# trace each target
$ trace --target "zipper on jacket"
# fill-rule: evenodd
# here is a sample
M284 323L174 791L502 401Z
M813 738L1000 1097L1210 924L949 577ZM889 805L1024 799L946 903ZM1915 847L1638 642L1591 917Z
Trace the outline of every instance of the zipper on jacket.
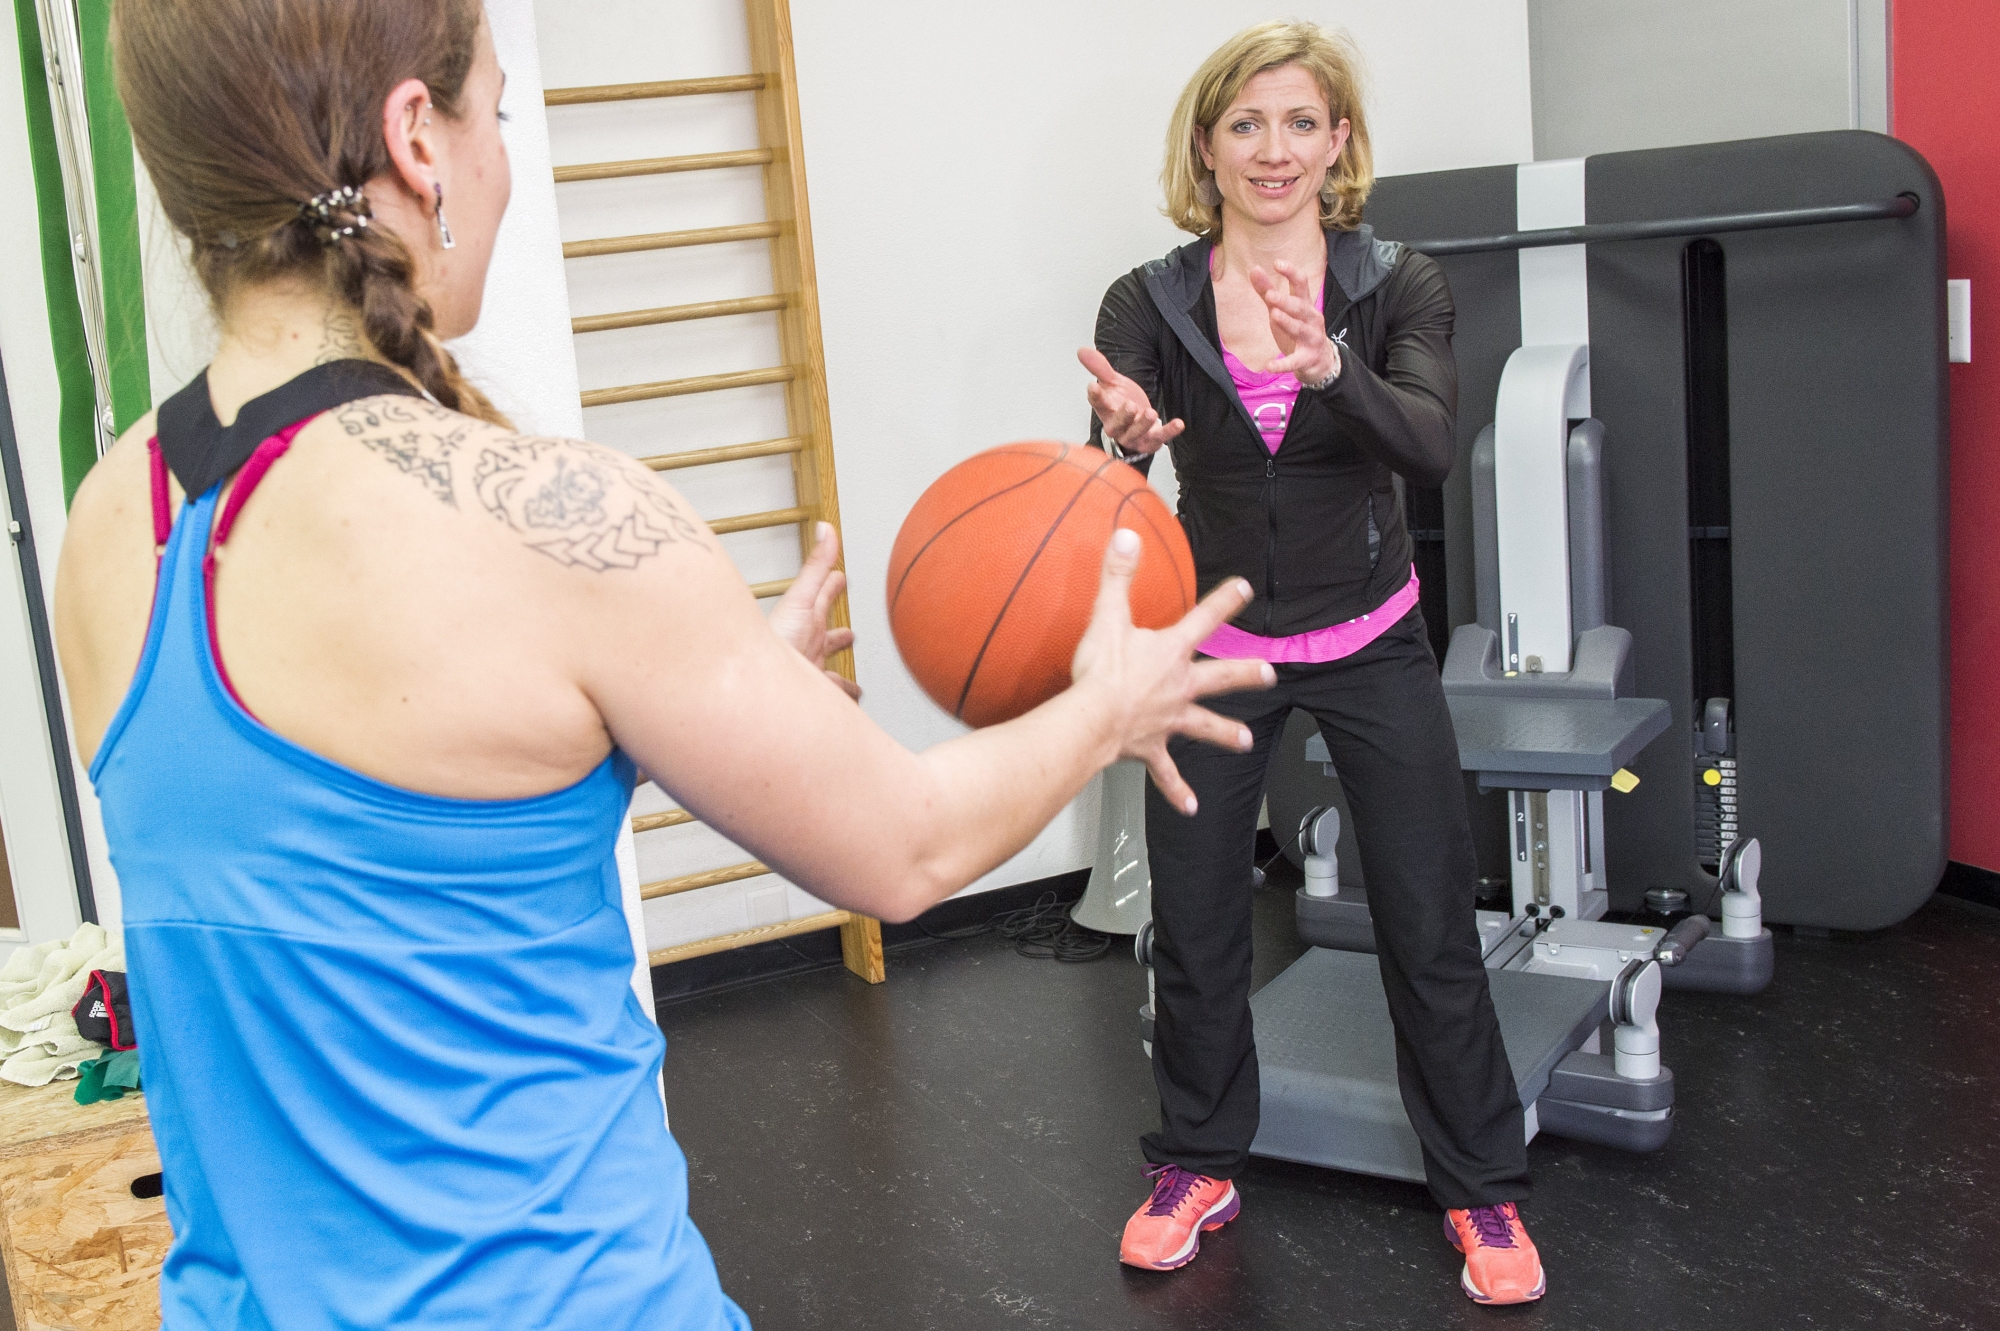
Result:
M1275 458L1266 458L1264 501L1267 517L1266 575L1264 593L1264 619L1262 636L1272 636L1274 624L1275 576L1277 556L1277 524L1275 506Z

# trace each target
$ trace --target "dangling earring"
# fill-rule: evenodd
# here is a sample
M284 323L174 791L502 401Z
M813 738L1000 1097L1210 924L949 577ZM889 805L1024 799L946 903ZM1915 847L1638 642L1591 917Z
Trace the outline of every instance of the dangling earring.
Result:
M442 247L447 250L455 247L455 242L446 218L443 200L443 191L441 183L434 182L434 189L436 193L436 216Z
M1197 183L1196 191L1197 199L1204 205L1212 208L1221 206L1222 196L1213 173L1212 173Z

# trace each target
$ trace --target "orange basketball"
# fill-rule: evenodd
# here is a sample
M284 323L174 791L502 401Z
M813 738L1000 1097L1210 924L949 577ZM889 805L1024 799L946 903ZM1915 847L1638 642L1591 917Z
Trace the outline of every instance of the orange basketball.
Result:
M1022 441L980 453L947 471L918 500L898 534L890 560L887 591L892 633L908 669L937 705L975 727L1016 718L1069 686L1072 658L1091 617L1107 543L1120 526L1133 528L1144 542L1130 597L1134 623L1162 629L1178 621L1196 603L1195 574L1190 548L1175 516L1136 470L1087 445Z

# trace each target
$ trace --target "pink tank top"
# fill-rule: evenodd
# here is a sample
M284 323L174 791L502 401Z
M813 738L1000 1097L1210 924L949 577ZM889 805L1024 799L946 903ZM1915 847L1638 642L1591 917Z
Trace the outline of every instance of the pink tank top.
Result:
M1282 638L1263 637L1224 623L1201 644L1201 653L1220 659L1249 659L1298 664L1331 662L1359 652L1400 620L1418 603L1420 586L1413 566L1408 582L1378 608L1345 622ZM1273 456L1279 451L1302 386L1290 372L1268 373L1251 370L1224 345L1222 349L1226 368L1266 447ZM1324 312L1325 291L1323 283L1317 305Z
M1275 455L1283 439L1301 387L1299 382L1290 372L1266 373L1251 370L1225 347L1224 361L1244 406L1249 412L1268 451Z
M1271 373L1250 370L1225 344L1222 349L1224 361L1239 396L1255 423L1268 451L1275 456L1281 444L1302 386L1290 372ZM1317 303L1323 315L1325 295L1323 284Z

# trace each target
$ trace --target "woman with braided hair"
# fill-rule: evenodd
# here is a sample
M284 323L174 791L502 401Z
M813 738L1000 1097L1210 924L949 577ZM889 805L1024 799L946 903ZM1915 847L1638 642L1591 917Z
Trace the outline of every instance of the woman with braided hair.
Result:
M912 755L879 730L825 676L826 606L841 584L831 529L769 621L700 519L652 472L610 449L517 433L462 376L441 342L473 327L510 179L496 119L503 80L476 0L118 0L114 64L137 149L217 311L222 338L207 371L118 440L78 490L64 544L56 606L62 665L120 881L143 1067L175 1238L160 1279L165 1327L744 1327L686 1210L686 1165L664 1127L657 1087L664 1042L627 984L633 962L612 851L638 769L774 868L828 902L900 921L915 915L1020 849L1107 762L1142 756L1178 808L1191 799L1165 754L1169 736L1245 746L1250 735L1194 700L1270 681L1261 663L1192 662L1193 646L1247 601L1247 585L1227 583L1172 630L1134 630L1124 599L1140 550L1131 532L1114 538L1071 690L1021 719Z

